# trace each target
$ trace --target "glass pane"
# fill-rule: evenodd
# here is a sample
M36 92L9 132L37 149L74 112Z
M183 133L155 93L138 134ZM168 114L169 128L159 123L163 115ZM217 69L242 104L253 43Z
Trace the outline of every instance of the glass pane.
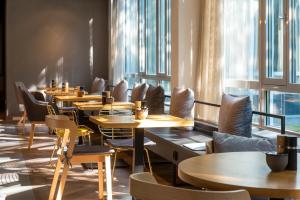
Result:
M164 90L165 95L171 95L171 90L170 81L168 81L162 80L160 84L163 88Z
M167 31L166 35L167 45L166 43L167 58L166 62L167 66L167 75L170 76L171 76L171 0L167 0L167 21L166 19L167 27Z
M143 83L144 82L151 85L156 87L157 85L157 81L156 80L148 79L143 79Z
M290 11L290 32L289 39L290 65L290 83L292 83L299 84L300 82L300 1L298 0L291 0L289 1Z
M259 91L257 90L242 88L233 88L227 87L225 90L226 93L239 96L249 96L252 104L252 110L259 111ZM251 120L255 123L258 123L259 121L259 116L257 115L253 115L253 119Z
M125 33L125 53L126 51L125 60L125 65L126 73L137 73L138 71L138 0L127 0L126 2L126 6Z
M166 34L166 0L160 0L159 3L159 73L165 73L165 66L166 48L166 40L165 42Z
M283 0L267 0L266 9L266 74L267 78L272 78L279 79L283 78L283 64L284 35L284 21L285 23L284 15Z
M147 70L147 74L154 75L156 75L156 69L157 65L156 60L156 48L157 44L156 39L156 0L146 0L146 56Z
M258 37L259 29L258 25L259 19L259 0L226 0L224 2L223 23L224 27L223 32L223 40L222 38L224 53L224 59L225 77L226 79L243 80L259 80L259 67L258 63L259 59L258 54Z
M286 93L274 91L270 91L268 94L267 112L274 114L286 115L286 129L298 132L300 132L300 94L292 93ZM267 125L275 127L280 127L280 119L268 118L267 121Z
M145 0L139 0L139 52L140 72L145 72L145 64L146 66L145 59Z

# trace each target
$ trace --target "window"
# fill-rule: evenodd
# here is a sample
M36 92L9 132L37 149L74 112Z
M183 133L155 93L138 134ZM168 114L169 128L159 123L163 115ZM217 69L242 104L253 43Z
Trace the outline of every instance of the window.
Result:
M146 82L153 85L161 85L165 90L165 94L170 94L170 79L171 71L170 67L171 59L171 10L171 0L125 0L123 1L115 1L115 3L125 5L118 11L126 13L123 22L124 20L126 25L123 31L122 39L125 41L125 60L122 61L125 63L125 77L129 83L129 87L132 88L136 82Z
M223 23L223 35L222 42L224 62L224 82L225 92L235 95L250 96L253 110L259 110L260 106L259 97L259 68L258 51L259 23L258 25L259 17L259 0L224 0ZM254 122L258 123L258 117L254 116Z
M252 101L252 106L253 110L264 111L269 113L286 115L286 130L300 133L300 127L299 123L300 119L300 0L223 0L224 4L223 17L223 38L222 38L224 70L224 91L236 95L249 95ZM280 119L266 118L260 120L255 115L253 121L263 126L268 126L278 128L280 125Z

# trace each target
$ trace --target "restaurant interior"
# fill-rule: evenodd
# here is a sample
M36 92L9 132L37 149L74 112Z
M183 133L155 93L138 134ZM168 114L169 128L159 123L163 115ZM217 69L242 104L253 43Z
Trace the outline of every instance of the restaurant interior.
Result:
M300 175L297 171L298 155L298 137L300 133L300 0L0 0L0 200L72 200L106 199L170 200L284 200L300 199Z

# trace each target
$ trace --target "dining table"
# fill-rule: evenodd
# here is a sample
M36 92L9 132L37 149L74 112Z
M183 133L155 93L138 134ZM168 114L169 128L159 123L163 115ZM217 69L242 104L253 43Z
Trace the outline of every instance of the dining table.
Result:
M162 114L155 115L150 115L145 119L140 120L136 119L134 115L112 115L90 116L89 119L90 121L96 124L101 126L103 128L134 128L134 134L133 138L134 152L133 157L134 161L133 172L140 172L144 171L143 169L144 157L143 159L144 143L144 132L145 128L174 127L190 127L194 126L194 121L192 120L185 119L170 115Z
M271 171L266 162L266 156L264 152L229 152L227 153L217 153L198 156L184 160L178 165L178 175L181 180L194 186L200 188L205 188L213 190L234 190L245 189L254 197L264 197L280 199L289 198L300 199L300 171L287 170L276 172ZM298 153L298 166L300 166L300 157Z
M55 100L63 102L71 102L88 101L100 101L102 100L102 96L100 95L92 95L86 94L88 95L84 95L80 97L76 95L69 95L57 96L53 97L55 98Z
M110 104L107 104L103 105L102 102L74 102L73 105L79 110L85 111L110 110L132 110L135 108L135 104L131 102L114 102Z

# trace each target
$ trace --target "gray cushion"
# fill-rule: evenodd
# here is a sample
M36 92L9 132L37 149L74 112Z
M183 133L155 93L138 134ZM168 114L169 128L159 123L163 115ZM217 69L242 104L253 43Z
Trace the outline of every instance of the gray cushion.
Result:
M128 82L125 80L123 80L119 82L114 88L114 89L112 93L112 97L113 96L115 101L126 102L128 101L128 93L127 95L128 87Z
M186 89L178 88L179 87L175 88L174 87L171 97L170 114L175 116L187 119L194 119L194 92L190 89Z
M223 94L222 99L221 106L219 114L219 122L218 131L221 132L248 137L251 137L252 115L251 102L249 96L239 97L226 94Z
M145 100L147 101L147 106L149 110L149 114L163 114L164 112L164 104L165 98L164 93L164 89L160 86L155 87L151 85L149 85L149 87L147 91Z
M214 132L213 135L214 151L215 153L232 152L254 151L275 151L276 148L274 144L267 139L259 138L251 138L239 136L223 133L218 132Z
M131 98L131 102L140 101L144 100L148 87L149 87L148 84L144 83L143 84L139 84L135 85L135 86L132 91Z
M91 88L90 93L93 94L101 95L104 90L105 92L105 80L101 78L96 77L93 82Z

